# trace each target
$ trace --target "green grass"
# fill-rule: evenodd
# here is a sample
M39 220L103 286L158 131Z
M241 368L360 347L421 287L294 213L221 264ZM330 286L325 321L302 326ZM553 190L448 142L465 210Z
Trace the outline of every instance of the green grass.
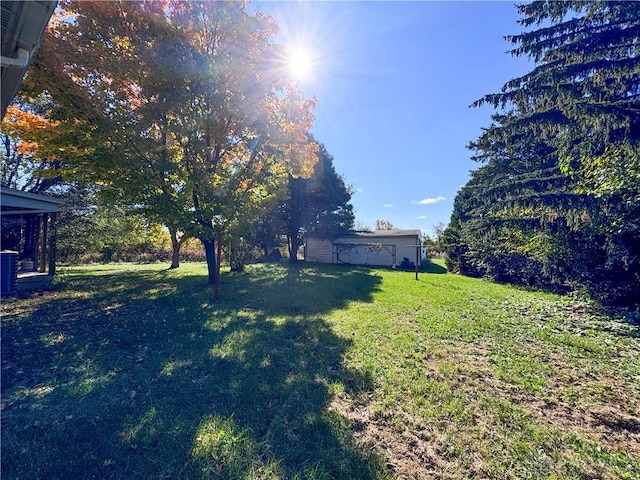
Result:
M637 326L574 300L442 273L443 266L435 261L432 273L422 271L417 282L412 272L319 265L254 265L244 274L223 273L220 299L205 285L205 266L188 263L173 271L159 265L116 265L63 268L52 291L2 300L2 478L105 478L122 479L175 478L281 479L470 478L640 478L640 366L640 335Z

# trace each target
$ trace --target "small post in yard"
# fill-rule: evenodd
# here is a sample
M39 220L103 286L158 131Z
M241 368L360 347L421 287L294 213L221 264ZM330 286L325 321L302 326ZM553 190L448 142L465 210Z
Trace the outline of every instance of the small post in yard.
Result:
M215 286L214 294L214 298L218 298L219 293L220 277L221 254L222 248L223 233L221 232L216 234L217 249L216 256L216 266L215 264L216 272L215 281L214 288Z
M407 247L416 249L415 273L415 280L418 280L418 275L421 256L422 245L407 245Z

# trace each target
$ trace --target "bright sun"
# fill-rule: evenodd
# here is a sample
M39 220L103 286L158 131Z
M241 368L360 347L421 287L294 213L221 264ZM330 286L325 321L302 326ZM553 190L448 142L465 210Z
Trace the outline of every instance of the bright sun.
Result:
M313 61L308 51L301 47L299 47L294 49L289 53L287 61L289 71L293 78L300 81L307 81L311 78L313 67Z

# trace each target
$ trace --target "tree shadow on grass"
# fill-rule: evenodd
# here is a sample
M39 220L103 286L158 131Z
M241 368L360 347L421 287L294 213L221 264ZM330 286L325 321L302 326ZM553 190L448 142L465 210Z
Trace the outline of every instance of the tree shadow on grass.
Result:
M244 274L225 274L221 297L214 301L211 290L203 287L203 276L153 271L124 272L90 277L76 275L50 294L8 302L3 320L2 351L2 474L4 478L373 478L385 477L384 461L367 448L355 445L348 422L329 407L333 393L344 389L358 396L374 387L369 372L345 369L342 358L351 341L336 335L323 316L354 301L369 302L381 279L362 268L259 266Z
M444 274L448 272L447 268L434 262L430 259L426 259L421 262L420 271L424 273L439 274Z

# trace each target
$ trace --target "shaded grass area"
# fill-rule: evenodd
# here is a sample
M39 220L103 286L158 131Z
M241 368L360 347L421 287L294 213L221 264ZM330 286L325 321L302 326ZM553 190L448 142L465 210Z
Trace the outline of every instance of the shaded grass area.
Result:
M446 267L445 260L440 258L434 258L432 259L424 259L420 266L420 272L426 273L437 274L444 274L448 271Z
M2 301L2 478L499 478L640 478L640 337L637 325L574 300L447 274L422 273L416 282L412 272L333 266L255 265L244 274L225 273L219 300L205 286L205 266L188 263L170 272L159 266L106 266L63 269L53 291Z
M327 385L341 377L354 392L371 385L366 372L345 370L341 358L351 342L335 335L321 316L352 301L369 302L381 279L361 270L284 269L276 266L253 269L251 276L226 274L220 300L214 301L211 290L203 287L204 267L186 266L175 272L148 267L125 271L67 268L57 288L40 296L4 301L2 340L2 458L2 478L325 478L329 475L346 478L372 478L385 475L377 457L369 451L355 448L348 427L326 408L331 395Z

